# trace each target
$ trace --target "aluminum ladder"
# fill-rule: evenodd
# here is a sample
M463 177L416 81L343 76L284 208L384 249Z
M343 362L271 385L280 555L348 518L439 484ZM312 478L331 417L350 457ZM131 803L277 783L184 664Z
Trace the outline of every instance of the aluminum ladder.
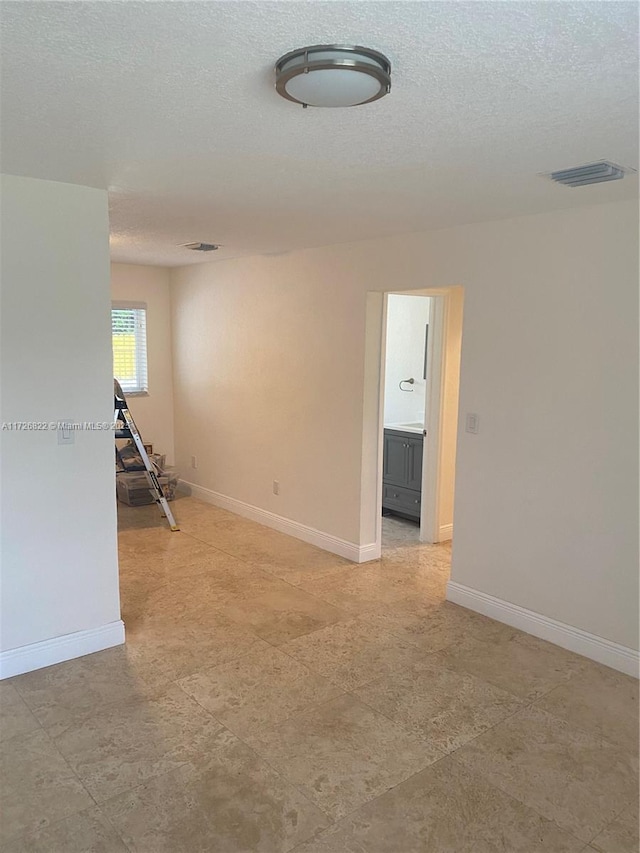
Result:
M155 501L160 507L170 526L170 530L174 532L180 529L175 520L158 479L155 469L150 461L139 432L127 404L125 396L118 381L114 378L114 403L115 409L114 414L115 438L129 438L133 440L143 462L144 468L128 469L132 470L145 470L151 493Z

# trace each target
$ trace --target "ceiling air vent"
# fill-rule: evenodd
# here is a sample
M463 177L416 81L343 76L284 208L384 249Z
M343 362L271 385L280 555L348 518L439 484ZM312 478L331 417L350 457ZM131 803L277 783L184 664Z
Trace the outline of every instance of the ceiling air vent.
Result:
M200 242L195 242L193 243L183 244L183 247L194 251L207 252L218 250L221 247L217 244L215 244Z
M621 167L608 161L603 160L581 166L557 171L545 174L553 181L569 187L576 187L616 180L623 178L625 173L632 170Z

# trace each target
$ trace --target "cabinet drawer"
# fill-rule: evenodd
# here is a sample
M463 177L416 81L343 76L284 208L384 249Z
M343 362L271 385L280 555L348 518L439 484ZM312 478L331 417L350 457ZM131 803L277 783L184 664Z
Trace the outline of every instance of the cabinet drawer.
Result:
M417 516L420 516L421 492L414 490L400 487L388 484L383 484L383 507L393 509Z

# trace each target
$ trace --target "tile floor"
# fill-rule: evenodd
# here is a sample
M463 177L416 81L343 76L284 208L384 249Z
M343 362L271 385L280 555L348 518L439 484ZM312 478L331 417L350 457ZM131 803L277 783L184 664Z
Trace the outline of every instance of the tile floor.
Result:
M0 683L1 787L0 845L5 853L367 853L565 853L638 853L638 685L635 680L444 601L450 554L449 547L419 545L416 526L391 518L384 519L385 547L382 560L360 566L188 497L173 504L183 531L171 534L153 508L121 509L121 590L128 645Z

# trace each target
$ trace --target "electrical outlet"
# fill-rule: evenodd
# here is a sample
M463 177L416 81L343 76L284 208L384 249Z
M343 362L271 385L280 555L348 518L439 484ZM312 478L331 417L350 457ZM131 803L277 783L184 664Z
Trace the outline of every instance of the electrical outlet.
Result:
M279 481L275 480L273 482L273 494L275 495L279 495L280 491L280 485Z
M467 413L466 418L466 424L465 428L467 433L477 434L479 431L479 418L478 414L474 413Z
M192 469L197 469L197 457L194 455L192 455L191 458L191 465Z

